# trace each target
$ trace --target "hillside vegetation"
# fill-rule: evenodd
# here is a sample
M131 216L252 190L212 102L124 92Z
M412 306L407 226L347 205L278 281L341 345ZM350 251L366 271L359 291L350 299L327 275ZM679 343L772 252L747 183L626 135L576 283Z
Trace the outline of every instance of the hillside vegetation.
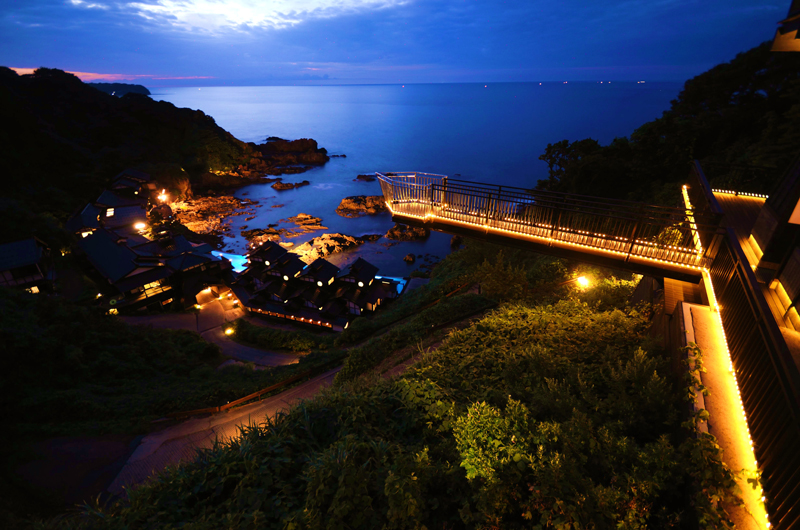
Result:
M714 498L731 499L731 473L720 463L718 449L710 437L694 438L681 428L682 383L670 375L666 359L646 339L647 318L631 308L598 309L574 298L547 305L508 302L468 329L453 332L436 352L428 354L400 379L348 384L332 389L273 421L244 429L240 439L201 454L197 461L163 473L113 506L92 509L70 523L75 527L98 528L515 528L688 528L722 524L725 514L711 502Z
M128 167L137 168L149 173L176 196L191 195L193 186L231 187L270 172L280 174L282 166L303 164L318 165L328 160L325 150L319 148L314 140L303 139L290 142L278 139L258 145L240 141L216 124L213 118L198 110L185 109L132 92L118 98L83 83L74 75L55 69L39 68L33 74L20 76L8 68L0 67L0 143L4 148L3 168L6 175L3 197L0 201L0 242L35 235L49 241L58 240L59 227L73 211L98 196L112 177Z
M169 413L224 404L256 391L327 360L327 353L309 354L298 364L257 371L245 365L216 370L224 359L217 346L205 341L194 331L154 329L131 326L95 308L82 307L61 300L0 289L0 335L5 349L4 369L0 377L0 404L5 412L6 426L16 442L62 435L93 435L105 433L143 433L151 428L150 421Z
M685 182L690 162L695 159L700 161L714 187L767 193L797 154L800 143L800 55L790 53L771 53L769 41L686 82L684 89L660 118L644 124L628 137L618 138L605 147L593 139L550 143L540 158L549 164L549 178L539 182L539 188L597 196L610 196L672 205L678 197L676 184Z

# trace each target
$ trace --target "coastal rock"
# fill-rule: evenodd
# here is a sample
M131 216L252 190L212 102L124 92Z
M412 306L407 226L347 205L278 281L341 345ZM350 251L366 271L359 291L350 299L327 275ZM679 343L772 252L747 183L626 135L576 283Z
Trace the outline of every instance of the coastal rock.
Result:
M302 260L307 263L311 263L318 258L324 258L330 255L357 247L365 242L363 239L339 233L333 233L331 234L324 234L298 246L293 252L299 255Z
M402 259L408 264L412 264L414 263L416 259L414 255L415 254L408 254Z
M386 238L401 241L410 241L422 239L426 239L430 234L430 230L426 228L412 227L397 222L387 233Z
M298 215L287 219L282 219L281 222L291 222L298 226L299 229L290 230L286 235L286 237L295 237L315 231L320 230L327 230L328 228L321 225L322 219L303 213L299 213Z
M241 235L247 239L250 244L255 245L267 241L280 242L281 239L296 237L316 231L329 229L321 224L322 219L305 213L301 213L296 216L290 217L287 219L281 219L279 223L294 223L297 227L292 229L282 228L276 228L280 225L273 223L264 228L259 228L241 231Z
M376 177L373 175L363 174L359 174L354 181L371 182L376 180Z
M310 185L310 182L306 180L298 183L293 183L277 182L273 183L271 187L276 190L280 191L297 188L304 186Z
M252 215L256 213L250 209L258 203L248 199L240 199L230 196L219 196L217 197L200 197L190 200L178 201L171 204L172 212L175 219L193 232L200 234L208 234L219 235L230 232L230 226L231 218L238 215Z
M269 227L267 228L260 228L245 230L241 230L241 235L247 239L250 244L257 245L263 242L270 241L279 242L283 236L288 233L288 229L278 229Z
M373 215L387 210L385 200L383 196L370 196L358 195L344 198L336 209L336 213L342 216L350 218L362 215Z

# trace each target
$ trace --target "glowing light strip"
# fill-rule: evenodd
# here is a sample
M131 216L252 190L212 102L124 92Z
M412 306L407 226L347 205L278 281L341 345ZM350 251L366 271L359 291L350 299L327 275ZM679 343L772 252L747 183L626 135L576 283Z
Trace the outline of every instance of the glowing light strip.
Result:
M745 432L738 435L742 437L746 436L745 440L748 444L747 457L752 459L755 469L758 470L758 462L754 453L754 445L747 420L747 417L737 379L721 317L720 307L718 303L708 269L703 268L702 273L707 292L709 296L709 301L712 312L716 317L717 326L722 337L722 344L726 360L728 365L727 374L732 380L733 386L735 388L738 405L736 412L740 414L742 419ZM770 529L771 525L769 521L769 515L766 509L764 492L759 480L757 493L760 498L761 508L764 510L765 522L764 528Z
M758 194L746 192L740 192L728 190L716 189L712 189L712 193L729 194L739 196L743 196L768 199L769 195L762 194Z
M702 255L703 251L702 244L700 240L698 231L694 216L691 212L694 212L688 195L688 188L685 184L682 188L682 193L687 213L686 215L692 229L694 241L699 255Z
M497 232L503 232L531 239L578 247L609 254L613 254L623 257L627 257L629 253L560 239L546 237L532 234L528 234L484 224L475 223L443 217L440 217L433 213L428 213L424 215L420 215L402 211L396 212L404 216L418 219L424 222L432 218L452 224L461 225L467 227L477 227L483 229L488 233L491 230ZM704 269L700 266L630 253L631 260L642 260L649 261L671 265L676 267L698 271ZM392 215L395 215L395 209L387 203L387 207ZM562 233L571 234L568 232L560 232Z
M738 433L741 438L747 436L745 440L748 444L747 457L752 459L755 469L758 470L758 463L754 453L754 445L750 432L746 414L729 348L722 321L720 309L708 269L704 267L702 273L711 311L715 315L717 326L722 338L722 345L728 366L727 373L731 379L726 384L730 384L731 380L736 391L736 397L738 404L736 412L741 414L745 433ZM766 509L764 491L759 482L758 489L761 505L764 512L766 529L771 527ZM688 196L687 186L683 185L682 193L687 211L694 211ZM693 215L687 213L687 217L694 228L694 220Z

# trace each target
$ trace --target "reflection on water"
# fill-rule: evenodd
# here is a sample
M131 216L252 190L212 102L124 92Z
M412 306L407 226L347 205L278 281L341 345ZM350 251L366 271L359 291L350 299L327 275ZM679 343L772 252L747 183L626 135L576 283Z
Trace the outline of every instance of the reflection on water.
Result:
M224 257L230 261L235 272L243 272L247 267L247 258L242 255L233 254L229 253L225 253L217 251L212 251L212 255L219 257Z
M225 238L225 253L245 254L246 242L240 233L243 228L266 228L270 223L291 229L295 225L279 222L300 212L321 217L327 232L353 235L384 234L393 226L389 213L347 220L334 212L343 197L354 195L381 195L379 183L354 181L357 175L385 171L424 171L497 184L531 187L547 176L547 165L538 159L548 143L591 137L605 144L618 136L629 135L636 127L661 115L681 88L681 83L618 83L610 84L578 83L506 83L486 86L479 84L323 86L218 87L162 89L152 97L206 112L221 126L243 141L263 142L267 136L314 139L331 154L347 154L346 158L334 158L326 165L301 174L284 176L286 182L310 181L312 185L280 192L263 183L238 189L235 196L260 201L255 218L245 222L245 215L232 218L233 237ZM431 254L443 258L449 251L449 235L433 233L427 241L393 244L385 239L363 245L351 252L328 259L341 267L361 256L380 268L383 275L406 276ZM296 246L323 232L318 232L290 239ZM420 257L414 265L403 263L402 257L410 253Z

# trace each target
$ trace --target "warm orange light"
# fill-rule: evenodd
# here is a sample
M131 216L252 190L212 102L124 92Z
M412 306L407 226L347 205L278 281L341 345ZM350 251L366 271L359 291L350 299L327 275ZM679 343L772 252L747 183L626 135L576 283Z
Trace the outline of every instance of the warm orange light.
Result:
M168 197L165 189L162 189L162 192L159 196L158 194L158 199L163 202L166 202Z
M137 230L141 230L145 229L146 225L144 222L138 222L134 224L134 228Z
M589 287L590 283L589 279L584 276L579 276L576 281L583 288Z
M234 329L232 328L228 328L225 330L225 334L228 335L232 335L234 333Z

